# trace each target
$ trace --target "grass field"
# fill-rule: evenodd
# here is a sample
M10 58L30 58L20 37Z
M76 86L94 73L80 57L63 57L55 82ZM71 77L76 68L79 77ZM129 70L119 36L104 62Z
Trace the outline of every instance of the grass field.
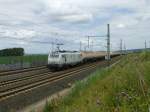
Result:
M48 57L47 55L28 55L24 56L14 56L4 57L0 57L0 64L12 64L20 62L26 62L30 63L39 61L43 61L46 62Z
M124 56L120 62L120 63L108 69L102 69L97 71L92 75L85 81L77 82L75 86L69 94L69 95L62 99L57 99L50 101L52 102L47 102L43 111L44 112L149 112L150 110L150 53L142 52L144 53L138 54L131 54L127 56Z

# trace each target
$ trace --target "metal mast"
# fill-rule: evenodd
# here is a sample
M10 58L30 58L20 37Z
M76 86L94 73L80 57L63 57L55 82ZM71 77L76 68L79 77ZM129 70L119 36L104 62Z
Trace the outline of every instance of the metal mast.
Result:
M108 66L110 63L110 25L108 23L107 28L107 54Z

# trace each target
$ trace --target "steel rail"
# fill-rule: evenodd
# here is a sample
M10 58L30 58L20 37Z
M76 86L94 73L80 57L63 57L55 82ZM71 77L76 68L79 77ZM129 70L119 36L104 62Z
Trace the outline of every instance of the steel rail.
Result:
M37 70L42 69L47 67L45 66L41 66L39 67L34 67L21 69L14 70L4 71L0 71L0 76L10 75L18 73L26 72L34 70Z
M58 76L63 74L64 73L56 73L52 74L47 74L43 76L43 75L39 77L36 78L36 76L34 79L26 80L28 81L25 80L24 82L14 83L7 86L3 86L0 90L0 92L3 92L8 91L12 89L17 88L21 86L22 87L27 85L32 84L36 82L37 82L48 79L52 77L55 77L57 75ZM80 71L82 69L80 68L78 69L77 69L73 71L66 71L64 74L68 73L72 73ZM84 69L89 66L91 65L89 65L84 68L81 68ZM95 65L99 64L97 63L93 64Z
M37 88L41 87L45 85L47 85L60 80L63 79L65 79L67 77L73 76L73 75L81 73L85 71L87 71L91 69L96 67L98 63L100 64L98 65L104 65L106 64L105 61L101 61L101 62L91 63L89 66L89 63L86 67L82 68L80 68L84 66L79 66L81 67L77 70L62 74L58 75L53 75L48 78L43 79L39 81L37 81L33 83L31 83L27 85L17 87L6 90L7 91L0 92L0 102L6 99L17 95L21 93L25 93ZM113 61L112 59L112 64L115 60Z
M79 67L72 68L64 71L59 71L59 72L47 72L47 73L43 73L43 74L40 73L40 74L33 74L33 75L29 75L30 76L22 77L22 78L17 78L18 79L8 80L8 81L3 81L3 82L0 82L0 89L1 87L4 87L8 85L11 85L12 83L16 83L22 81L30 79L39 78L37 76L41 77L40 76L45 76L45 75L48 75L51 73L53 75L53 74L62 74L63 73L69 72L81 68L82 67L84 67L94 63L86 64L82 66L78 66ZM100 62L97 62L97 63L100 63ZM104 61L103 61L104 62ZM102 62L101 62L102 63Z
M0 82L0 87L10 84L16 82L26 80L37 76L41 74L42 73L32 73L32 75L29 73L24 75L23 73L21 77L19 77L11 79L5 81L5 80ZM50 71L46 71L42 74L51 73L53 72ZM36 71L31 71L34 72L40 71L38 70ZM44 69L43 68L43 70L44 70ZM45 70L46 70L46 69L45 68Z
M98 65L91 65L89 66L84 68L78 69L80 70L70 72L62 75L57 75L59 76L55 75L54 75L49 79L46 78L45 80L42 80L35 83L33 83L29 85L18 88L16 88L12 90L7 91L0 94L0 101L1 101L10 97L17 95L21 93L25 93L26 92L34 89L45 85L50 84L53 82L55 82L65 78L73 75L76 74L83 72L96 67Z

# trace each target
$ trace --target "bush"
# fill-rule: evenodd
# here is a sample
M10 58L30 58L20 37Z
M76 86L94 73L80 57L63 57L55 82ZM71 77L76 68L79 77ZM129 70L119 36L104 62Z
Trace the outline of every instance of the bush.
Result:
M97 71L96 73L91 76L85 81L78 82L68 96L67 96L59 101L58 102L59 105L57 107L50 102L49 107L44 108L47 109L53 108L54 112L148 112L150 109L150 74L150 52L145 51L145 52L140 53L130 54L122 58L118 64L114 66L109 69L105 69Z
M0 56L23 56L24 54L24 49L22 48L8 48L10 49L6 49L0 50Z

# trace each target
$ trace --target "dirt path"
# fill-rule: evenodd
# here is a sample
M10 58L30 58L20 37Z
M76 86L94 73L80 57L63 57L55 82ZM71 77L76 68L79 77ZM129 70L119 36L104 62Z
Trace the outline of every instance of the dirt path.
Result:
M53 99L63 97L67 95L71 89L72 88L66 88L68 89L64 89L64 90L50 96L43 100L31 105L27 107L22 110L17 111L19 112L42 112L44 107L46 103L46 101L51 101Z

